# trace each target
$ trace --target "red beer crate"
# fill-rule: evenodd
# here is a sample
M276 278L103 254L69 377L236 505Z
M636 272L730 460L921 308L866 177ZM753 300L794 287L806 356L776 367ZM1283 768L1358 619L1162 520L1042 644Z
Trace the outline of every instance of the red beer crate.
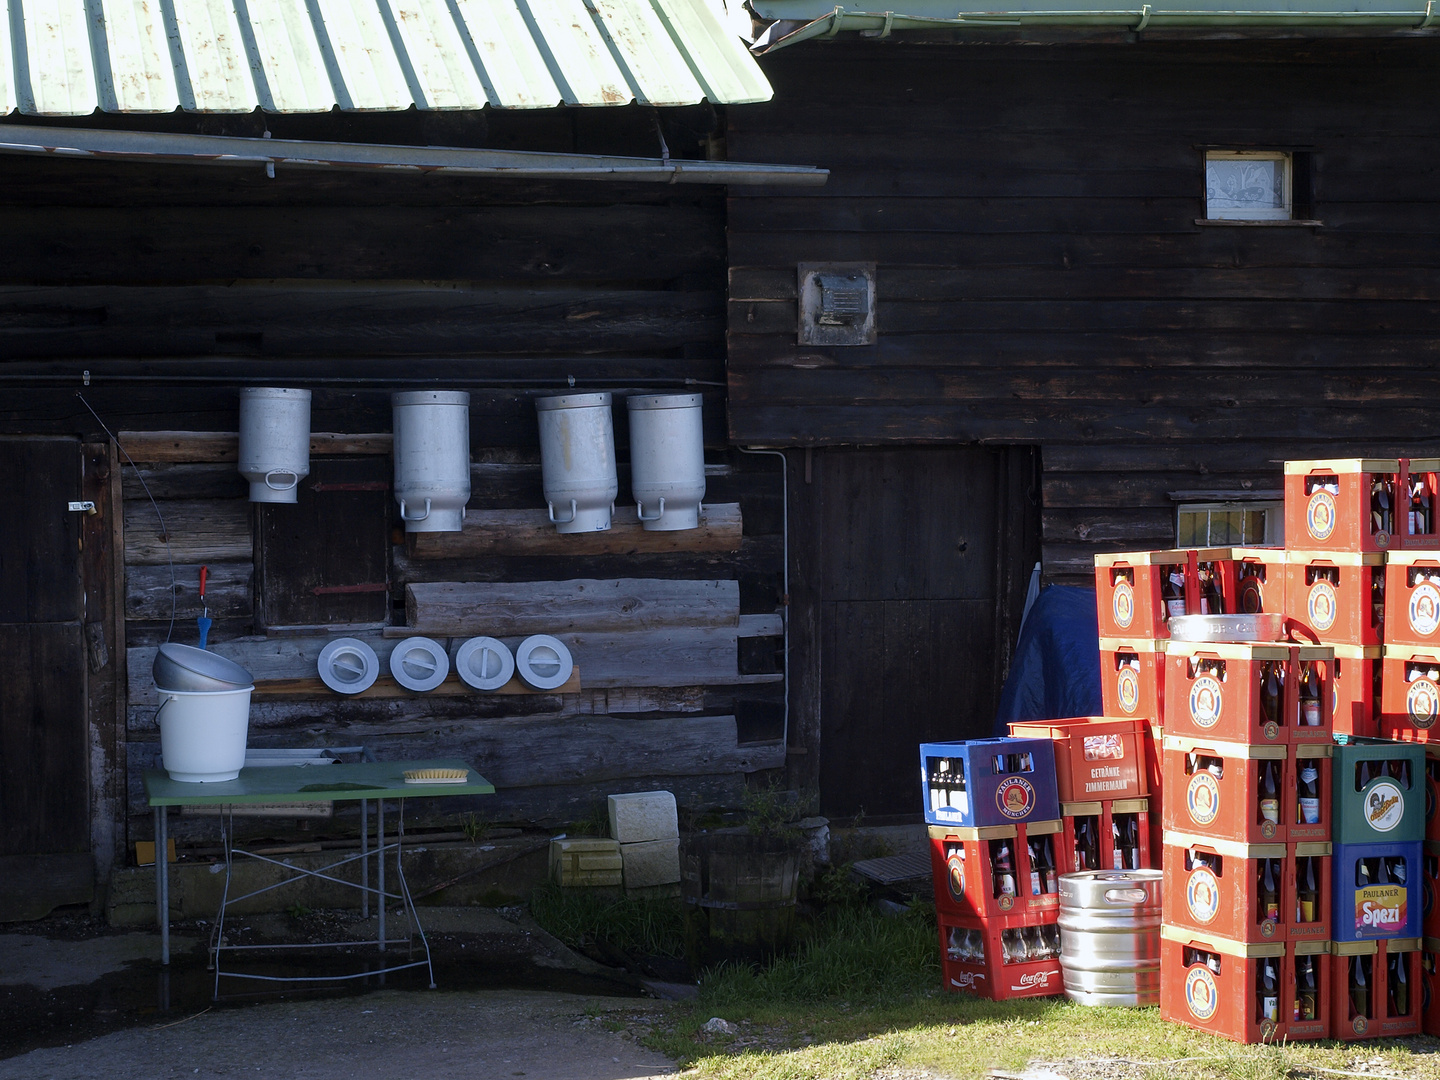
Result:
M1381 552L1334 552L1289 550L1285 554L1285 614L1318 641L1362 646L1382 644L1384 640L1386 572L1386 555Z
M1422 846L1420 862L1421 878L1421 920L1422 934L1426 937L1440 938L1440 905L1437 905L1437 896L1440 896L1440 842L1425 841Z
M1332 727L1335 734L1365 737L1377 737L1380 731L1382 646L1358 646L1343 644L1332 644L1335 655L1332 701Z
M1289 939L1329 939L1331 906L1331 847L1328 843L1276 844L1245 844L1166 831L1163 892L1165 919L1169 924L1237 941L1254 942Z
M1422 994L1421 999L1421 1018L1422 1032L1427 1035L1440 1035L1440 938L1426 937L1422 942L1421 973Z
M1392 938L1375 941L1331 942L1331 980L1334 990L1332 995L1331 1037L1343 1041L1397 1037L1420 1033L1424 989L1421 980L1421 940L1417 938Z
M1058 876L1063 870L1063 857L1059 851L1060 820L1017 825L974 828L931 826L929 830L936 910L947 916L987 918L1004 925L1022 925L1039 914L1058 909Z
M1207 592L1223 605L1222 593L1225 574L1221 565L1231 558L1229 548L1195 549L1198 577L1189 579L1185 598L1177 598L1171 607L1165 599L1166 578L1173 572L1186 577L1191 550L1176 550L1099 554L1095 556L1098 625L1101 637L1165 639L1169 637L1168 619L1171 614L1202 613L1208 605Z
M1427 742L1440 740L1436 725L1440 718L1440 643L1421 649L1411 645L1386 645L1383 652L1381 690L1380 737L1394 741Z
M1325 646L1258 643L1220 643L1172 642L1167 645L1164 693L1167 734L1240 743L1330 742L1334 650Z
M1288 820L1287 838L1290 842L1309 841L1328 841L1332 839L1333 790L1334 778L1333 762L1334 744L1294 743L1291 748L1285 791L1281 799L1281 815Z
M1063 834L1056 842L1060 845L1064 873L1088 870L1125 870L1154 868L1158 850L1151 846L1152 827L1149 798L1071 803L1061 803Z
M1150 788L1148 817L1150 826L1150 852L1159 853L1163 843L1163 810L1164 806L1163 789L1163 728L1157 724L1148 726L1145 736L1146 765Z
M1288 548L1304 550L1345 551L1386 551L1391 548L1395 521L1397 459L1343 459L1285 461L1285 535Z
M1385 573L1384 642L1389 645L1440 648L1440 551L1401 551L1392 553L1386 558Z
M1285 550L1280 547L1232 548L1232 557L1227 574L1226 609L1231 614L1286 613Z
M1277 1042L1286 1037L1294 1009L1295 986L1294 969L1290 961L1297 946L1283 942L1243 943L1201 933L1166 923L1161 926L1161 1018L1242 1043ZM1314 1027L1314 1021L1306 1021L1306 1028ZM1324 980L1317 989L1323 994Z
M1163 691L1165 640L1100 638L1100 653L1102 707L1108 717L1134 717L1163 725Z
M1054 742L1056 777L1060 802L1143 797L1148 791L1142 743L1145 720L1110 717L1079 717L1064 719L1010 723L1011 736L1018 738L1047 738Z
M1401 494L1402 523L1395 529L1394 546L1402 550L1440 550L1440 504L1437 498L1437 487L1440 483L1440 459L1402 459L1398 463L1397 489Z
M1425 839L1429 841L1440 841L1440 745L1426 745L1425 777Z
M1038 916L1021 926L1003 926L992 921L939 916L939 930L943 983L950 991L964 991L998 1001L1020 998L1063 994L1064 988L1059 959L1059 936L1056 924L1057 912L1053 911L1043 918Z
M1164 768L1166 786L1174 796L1165 803L1162 816L1165 830L1204 836L1245 844L1285 842L1297 813L1286 813L1287 804L1295 799L1293 784L1289 785L1289 746L1229 743L1171 735L1165 737Z

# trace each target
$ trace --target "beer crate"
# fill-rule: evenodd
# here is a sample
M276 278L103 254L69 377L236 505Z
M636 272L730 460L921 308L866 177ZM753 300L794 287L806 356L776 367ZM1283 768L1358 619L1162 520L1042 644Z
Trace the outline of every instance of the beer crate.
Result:
M1289 747L1282 745L1242 744L1167 735L1164 742L1165 785L1174 796L1164 804L1162 818L1165 829L1248 844L1285 842L1296 814L1285 809L1295 799L1293 783L1287 782L1290 774ZM1273 777L1276 821L1270 821L1262 806L1267 776ZM1321 812L1328 826L1328 806Z
M1004 925L1021 925L1043 912L1058 908L1058 877L1064 866L1060 852L1062 828L1060 820L975 828L930 826L929 834L936 909L944 915L993 919Z
M1064 989L1059 957L1059 939L1056 910L1042 916L1037 915L1023 926L1008 926L981 919L939 916L939 932L943 983L948 990L967 992L997 1001L1028 997L1061 995Z
M1419 936L1421 928L1422 886L1421 841L1403 843L1335 845L1332 867L1333 891L1331 937L1336 942Z
M1286 613L1285 549L1279 547L1233 548L1226 573L1226 611L1233 614Z
M1169 637L1168 620L1171 614L1202 613L1200 581L1187 573L1191 550L1160 550L1154 551L1099 554L1094 556L1099 633L1102 637L1165 639ZM1225 572L1223 565L1230 559L1230 548L1194 549L1198 574L1212 582L1217 594L1223 595ZM1172 608L1163 597L1166 578L1172 571L1187 575L1188 583L1184 598L1175 600Z
M1251 943L1234 941L1166 923L1162 925L1160 948L1161 994L1160 1015L1163 1020L1184 1025L1241 1043L1278 1042L1286 1038L1323 1038L1328 1024L1312 1018L1295 1025L1300 1033L1291 1036L1297 993L1295 970L1296 955L1312 956L1317 943L1280 941ZM1328 1016L1330 982L1317 972L1316 1003L1312 1008L1317 1017Z
M1146 765L1150 788L1148 814L1150 830L1150 852L1160 853L1163 842L1163 809L1165 804L1163 794L1163 728L1157 724L1152 724L1147 729L1145 736Z
M1333 650L1323 646L1246 643L1197 643L1172 641L1167 645L1165 685L1165 725L1168 734L1238 743L1262 743L1331 742L1331 723ZM1301 678L1318 691L1315 709L1301 710Z
M1380 733L1382 691L1381 686L1382 646L1360 646L1327 642L1335 652L1332 697L1332 728L1336 736L1377 737Z
M1425 807L1425 840L1440 841L1440 745L1426 744Z
M1019 738L1047 738L1053 742L1058 796L1061 802L1102 799L1135 798L1146 796L1148 789L1143 750L1145 720L1102 716L1010 723L1011 736Z
M1386 645L1383 650L1379 731L1381 738L1399 741L1427 743L1440 740L1436 726L1440 716L1440 643L1425 647L1416 647L1412 645Z
M1401 550L1440 550L1440 501L1437 497L1437 487L1440 483L1440 459L1402 459L1398 462L1397 490L1402 493L1400 505L1404 512L1406 498L1410 498L1410 505L1400 525L1395 530L1393 546ZM1417 510L1422 511L1418 518L1413 512Z
M1421 855L1421 931L1424 936L1440 938L1440 905L1436 902L1440 894L1440 841L1423 841Z
M1423 1008L1423 988L1421 980L1421 940L1413 937L1368 941L1332 941L1330 955L1332 994L1331 1037L1343 1041L1398 1037L1420 1033Z
M1352 845L1421 841L1425 830L1425 749L1419 745L1377 740L1354 740L1334 748L1332 789L1333 839L1337 844Z
M1318 642L1350 644L1360 646L1383 644L1385 622L1386 554L1382 552L1335 552L1289 550L1285 554L1285 614Z
M1133 638L1101 638L1100 642L1101 698L1104 715L1114 717L1134 717L1163 725L1163 692L1165 640Z
M1060 816L1055 773L1055 751L1049 739L1020 739L1003 737L962 742L922 743L920 749L925 817L928 824L973 827L1014 824L1034 820L1054 820Z
M1402 551L1392 553L1387 558L1385 571L1384 644L1435 648L1440 647L1440 551Z
M1397 459L1342 459L1285 461L1285 535L1288 548L1304 550L1385 552L1391 548L1395 521ZM1372 492L1378 496L1382 491L1391 509L1388 519L1378 500L1372 513Z
M1245 844L1166 831L1163 859L1163 894L1165 918L1170 924L1236 941L1251 942L1291 939L1330 939L1331 847L1328 843L1272 844ZM1306 872L1297 879L1297 870Z
M1151 846L1150 802L1146 799L1108 800L1061 804L1062 813L1061 855L1065 873L1088 870L1154 869L1158 850ZM1094 844L1087 842L1093 834Z
M1427 1035L1440 1035L1440 938L1426 936L1422 943L1421 968L1421 1018L1422 1032Z

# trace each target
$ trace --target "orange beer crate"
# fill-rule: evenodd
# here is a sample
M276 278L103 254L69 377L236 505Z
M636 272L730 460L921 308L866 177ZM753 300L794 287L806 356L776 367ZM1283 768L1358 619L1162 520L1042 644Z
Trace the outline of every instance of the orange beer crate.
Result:
M1437 488L1440 484L1440 459L1405 459L1401 458L1397 478L1397 488L1401 493L1401 523L1395 530L1394 547L1403 550L1440 550L1440 502L1437 498ZM1408 496L1409 506L1404 505Z
M1321 744L1296 744L1292 746L1230 743L1166 736L1164 760L1165 784L1173 794L1161 813L1165 829L1248 844L1330 840L1331 831L1332 746ZM1315 772L1309 779L1315 794L1302 799L1299 782L1302 770Z
M1158 724L1151 724L1145 734L1146 765L1150 788L1149 802L1150 852L1157 853L1161 852L1163 841L1163 811L1165 803L1163 792L1163 728Z
M1398 1037L1420 1033L1423 1010L1423 987L1421 977L1421 938L1391 938L1370 941L1332 942L1330 958L1332 993L1331 1037L1343 1041Z
M1001 1002L1016 998L1059 995L1065 993L1059 959L1058 911L1052 911L1047 914L1034 916L1024 925L1004 925L988 920L938 915L943 982L947 990L970 993Z
M1440 1035L1440 938L1426 937L1422 943L1421 968L1421 983L1422 987L1421 1002L1421 1018L1422 1032L1427 1035Z
M1062 824L1058 819L1014 825L970 828L952 826L929 826L929 836L936 908L944 916L992 919L1002 925L1022 925L1041 914L1058 910L1058 877L1065 865L1061 847ZM1010 869L1006 871L1002 860L1007 847Z
M1392 645L1440 648L1440 551L1400 551L1387 556L1385 571L1384 643Z
M1335 656L1332 702L1332 727L1335 734L1365 737L1379 737L1382 694L1381 683L1383 647L1378 645L1364 646L1331 643Z
M1064 871L1155 869L1159 849L1152 846L1150 799L1138 799L1062 803L1062 832L1059 842Z
M1167 645L1165 684L1165 723L1167 734L1240 743L1331 742L1331 710L1333 702L1333 650L1325 646L1276 643L1206 643L1172 641ZM1313 710L1302 709L1300 683L1312 680L1316 691ZM1268 711L1262 699L1274 683L1273 705Z
M1385 620L1386 556L1383 552L1335 552L1290 550L1285 553L1285 613L1309 636L1320 642L1370 646L1383 644Z
M1018 738L1049 738L1054 744L1057 789L1061 803L1085 800L1143 797L1148 791L1143 749L1144 720L1102 716L1010 723L1011 736Z
M1332 980L1323 941L1242 943L1166 924L1161 927L1161 1018L1242 1043L1277 1042L1287 1039L1316 1039L1328 1036L1332 1006ZM1305 992L1301 995L1299 974L1302 964L1306 975Z
M1440 894L1440 842L1427 840L1422 843L1420 862L1421 882L1421 933L1428 938L1440 938L1440 905L1436 902Z
M1384 552L1392 548L1396 521L1398 459L1339 459L1285 461L1285 534L1287 547L1299 550L1345 552Z
M1171 572L1184 573L1192 553L1197 557L1197 571L1214 582L1216 590L1223 594L1225 577L1222 565L1229 560L1231 548L1208 548L1188 550L1167 550L1100 554L1094 555L1099 633L1101 637L1165 639L1169 637L1168 620L1171 614L1201 614L1202 601L1198 582L1191 580L1189 591L1171 607L1164 598L1165 579Z
M1135 717L1163 726L1163 692L1165 640L1134 638L1102 638L1099 643L1100 653L1102 709L1107 717Z
M1381 687L1380 738L1394 741L1429 742L1440 740L1440 732L1436 726L1440 718L1440 644L1418 648L1411 645L1385 645L1383 654Z
M1245 942L1330 939L1332 845L1322 842L1291 844L1247 844L1166 831L1163 859L1163 892L1165 921L1197 932Z
M1227 613L1236 614L1274 613L1285 614L1286 607L1285 550L1280 547L1233 548L1225 578L1226 584Z

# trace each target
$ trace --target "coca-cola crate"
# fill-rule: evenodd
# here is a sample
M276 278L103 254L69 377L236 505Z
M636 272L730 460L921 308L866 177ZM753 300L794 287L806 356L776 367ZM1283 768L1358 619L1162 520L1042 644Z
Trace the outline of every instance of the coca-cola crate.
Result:
M1435 648L1440 646L1440 553L1433 551L1401 551L1392 553L1387 557L1385 573L1384 643L1392 645L1406 645Z
M1064 873L1088 870L1126 870L1155 868L1155 858L1159 851L1151 845L1151 818L1149 798L1071 803L1061 803L1062 834L1058 840Z
M1389 740L1426 743L1440 740L1437 724L1440 720L1440 643L1431 646L1387 645L1383 649L1379 733L1381 737Z
M1427 937L1440 938L1440 905L1436 902L1440 894L1440 841L1423 841L1421 855L1421 924L1422 934Z
M994 919L1005 925L1023 925L1038 913L1058 908L1058 876L1064 870L1060 848L1061 821L1054 820L1011 826L994 826L974 829L933 826L929 828L932 869L936 907L944 915Z
M1018 738L1049 738L1054 744L1057 787L1060 802L1143 797L1148 791L1142 745L1145 720L1094 716L1052 720L1020 722L1009 724L1011 735Z
M1422 886L1421 841L1407 843L1335 845L1333 860L1332 940L1336 942L1419 936L1421 928Z
M1326 646L1277 644L1172 642L1167 645L1164 693L1167 734L1243 743L1330 742L1334 651ZM1302 683L1307 695L1302 709Z
M1384 642L1386 571L1386 555L1381 552L1334 552L1289 550L1285 554L1285 614L1306 633L1319 642L1358 645L1378 645Z
M1238 614L1273 613L1284 614L1286 610L1285 549L1280 547L1233 548L1227 574L1227 612Z
M1440 745L1426 744L1425 805L1425 840L1440 841Z
M1331 1037L1343 1041L1398 1037L1420 1033L1423 1008L1423 987L1421 977L1421 940L1414 937L1368 941L1336 941L1331 944L1331 980L1334 990L1332 997Z
M1301 460L1285 462L1285 534L1287 547L1304 550L1345 551L1388 551L1393 545L1396 476L1399 465L1398 459L1347 459L1339 460Z
M1332 727L1335 736L1377 737L1380 733L1382 692L1381 688L1382 646L1360 646L1328 642L1335 652L1332 695Z
M1101 697L1104 714L1114 717L1134 717L1163 725L1163 691L1165 640L1100 638Z
M1173 925L1238 941L1253 942L1287 939L1328 939L1330 922L1330 847L1329 843L1279 844L1245 844L1166 831L1163 861L1165 919ZM1306 872L1297 879L1297 868Z
M1203 614L1214 604L1224 607L1223 592L1225 573L1222 564L1230 559L1230 548L1189 549L1099 554L1095 556L1098 625L1101 637L1165 639L1169 637L1168 620L1171 614ZM1187 579L1187 585L1171 603L1166 600L1167 580L1172 571ZM1196 563L1195 575L1187 573L1192 553Z
M1400 505L1402 521L1395 531L1393 546L1401 550L1440 550L1440 501L1437 497L1437 487L1440 483L1440 459L1402 459L1398 462L1397 489L1401 494Z
M1421 1018L1422 1032L1427 1035L1440 1035L1440 937L1426 937L1422 943L1421 970Z
M1163 1020L1184 1025L1242 1043L1279 1041L1287 1036L1294 1005L1293 952L1296 947L1282 941L1251 943L1239 942L1166 923L1162 925L1160 949L1161 992L1160 1015Z
M943 981L946 989L971 993L997 1001L1063 994L1064 989L1059 957L1059 937L1055 910L1045 916L1037 916L1024 926L1005 926L991 921L940 916L939 929Z
M921 743L922 789L927 824L954 825L974 828L1036 820L1054 820L1060 816L1055 774L1054 745L1047 739L996 738L963 742Z
M1333 749L1333 839L1337 844L1354 845L1421 841L1425 830L1425 747L1412 743L1354 739Z
M1241 744L1166 735L1164 759L1165 783L1174 796L1165 803L1162 816L1165 829L1247 844L1285 842L1296 814L1286 812L1289 803L1295 800L1294 787L1289 784L1289 747L1275 744ZM1274 797L1273 813L1267 802Z

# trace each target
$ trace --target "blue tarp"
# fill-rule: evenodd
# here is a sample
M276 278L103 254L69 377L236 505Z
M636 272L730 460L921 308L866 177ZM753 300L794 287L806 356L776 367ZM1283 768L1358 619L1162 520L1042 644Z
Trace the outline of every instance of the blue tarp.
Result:
M1008 734L1007 725L1011 722L1097 715L1102 713L1096 597L1095 591L1078 587L1050 586L1042 589L1024 621L1016 650L1001 696L994 729L997 735Z

